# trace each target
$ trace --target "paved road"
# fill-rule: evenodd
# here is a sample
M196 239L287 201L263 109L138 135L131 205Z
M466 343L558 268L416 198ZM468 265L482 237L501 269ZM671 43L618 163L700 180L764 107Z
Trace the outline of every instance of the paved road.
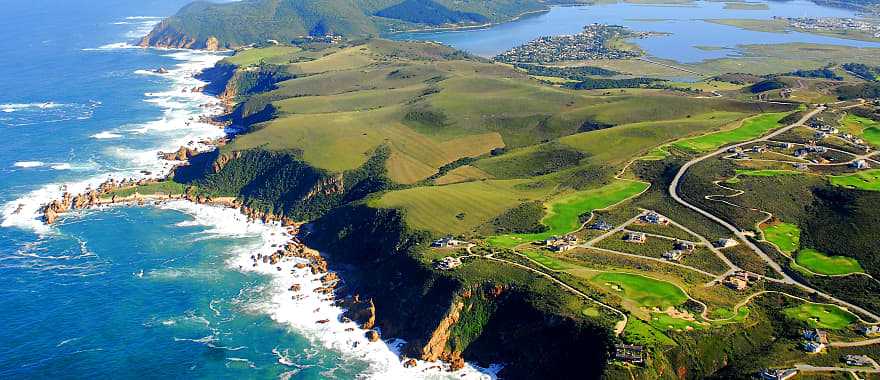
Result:
M760 138L724 147L713 152L696 158L684 164L680 169L669 186L669 193L675 201L721 225L730 231L749 248L753 251L769 266L783 277L783 282L797 286L809 292L813 292L825 298L868 316L876 321L880 321L880 317L860 307L819 291L797 281L784 272L783 268L747 238L744 232L725 220L681 198L679 191L681 180L690 168L696 164L725 152L729 149L765 141L772 139L794 128L802 126L811 118L825 110L826 106L820 106L804 115L801 119L790 125L786 126Z

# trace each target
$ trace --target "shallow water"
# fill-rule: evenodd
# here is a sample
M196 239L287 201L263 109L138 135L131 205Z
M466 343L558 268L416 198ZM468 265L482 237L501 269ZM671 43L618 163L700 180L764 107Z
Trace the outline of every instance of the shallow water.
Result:
M388 37L396 39L411 39L437 41L483 56L493 56L541 36L572 34L579 32L584 26L593 23L623 25L637 31L648 31L670 33L670 35L632 40L651 56L687 63L739 55L736 46L748 44L771 44L796 42L830 44L860 47L880 47L880 43L857 41L800 33L771 33L751 31L702 21L706 19L739 18L746 19L769 19L774 16L793 17L854 17L853 11L820 6L808 1L781 1L764 2L770 8L766 10L746 10L724 9L725 3L700 1L687 5L655 5L624 3L604 4L587 6L557 7L546 13L528 16L516 21L479 29L470 30L396 34ZM699 47L728 48L715 50L700 49Z

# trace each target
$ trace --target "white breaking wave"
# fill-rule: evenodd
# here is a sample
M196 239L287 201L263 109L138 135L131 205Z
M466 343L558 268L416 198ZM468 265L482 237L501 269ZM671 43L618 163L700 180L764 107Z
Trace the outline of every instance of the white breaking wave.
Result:
M270 297L249 307L252 312L267 313L273 320L288 326L309 339L313 345L339 352L344 360L364 361L370 366L365 376L372 379L493 379L501 366L485 369L469 365L457 372L447 372L448 366L444 364L419 361L415 367L405 369L399 358L399 349L405 342L370 342L355 322L344 323L340 319L344 310L313 290L322 286L319 275L313 275L308 268L296 269L295 264L308 262L302 259L287 259L274 265L264 264L254 265L250 255L270 255L292 238L285 228L276 223L268 224L250 221L236 209L191 203L186 201L174 201L165 203L160 207L179 211L191 215L194 219L186 224L208 227L206 233L218 238L259 238L257 242L235 249L226 264L236 270L259 273L271 278ZM280 364L294 365L289 353L273 350ZM294 293L288 290L294 284L300 285L300 292ZM316 323L325 320L329 322Z
M31 168L40 167L46 164L40 161L21 161L19 162L14 162L13 166L21 168Z
M169 82L169 90L150 97L151 102L163 110L163 118L132 127L157 144L151 149L136 149L123 146L109 146L104 150L111 156L122 158L127 164L115 171L96 174L77 182L48 184L23 195L17 199L0 206L0 226L28 229L43 234L52 232L40 219L42 206L61 197L65 191L75 194L82 193L97 186L110 178L120 180L128 178L138 179L163 177L173 168L173 164L158 157L160 151L173 152L183 145L202 151L213 148L201 142L225 136L225 132L216 126L198 121L200 115L222 113L222 107L215 98L200 92L191 92L191 88L204 86L206 83L195 78L196 74L214 65L223 55L199 52L180 54L169 56L178 62L170 68L166 78ZM0 109L11 109L14 116L19 110L65 111L72 106L51 102L23 104L3 104ZM122 135L108 131L95 134L90 137L112 141ZM55 170L72 170L80 167L63 163L53 164ZM94 101L86 105L78 105L77 109L82 108L89 112L102 104ZM23 162L16 163L16 168L37 167L35 162ZM77 116L85 115L81 111ZM81 167L86 169L94 167Z
M37 103L22 103L0 104L0 110L6 113L10 113L23 110L32 109L48 109L57 108L63 106L63 104L52 102L39 102Z
M227 264L236 270L257 272L271 277L271 297L255 305L252 311L263 313L309 338L314 345L339 352L344 360L364 361L370 365L365 377L379 379L399 378L466 379L492 379L499 368L481 369L470 365L453 373L443 371L444 364L423 362L412 368L404 368L399 359L399 348L403 342L370 342L354 322L343 323L339 320L343 310L313 291L321 284L318 276L305 269L295 269L296 260L287 260L274 266L264 265L253 266L249 256L258 252L269 255L291 238L281 225L250 222L238 210L197 204L183 201L167 202L160 207L177 210L193 216L194 220L186 225L208 226L205 235L226 238L243 238L256 241L249 246L234 251ZM130 167L113 172L98 174L79 182L46 185L0 207L1 226L29 229L41 234L50 233L51 229L39 220L41 206L61 196L63 192L81 193L111 178L147 178L145 171L151 172L153 177L164 176L171 168L170 163L157 157L158 151L172 151L184 145L199 149L209 149L201 141L224 136L219 127L197 121L200 115L218 113L223 110L217 99L191 89L206 85L194 77L198 72L215 64L223 55L193 51L169 50L167 56L180 62L164 75L170 82L170 90L145 94L146 100L164 110L161 119L130 127L130 131L161 141L159 146L141 150L123 146L109 146L106 153L126 159ZM210 276L209 273L151 272L147 277L167 278L182 275ZM87 50L103 51L136 48L128 43L118 43ZM210 345L217 338L213 335L195 339L175 338ZM288 290L293 283L301 284L301 296L294 300ZM287 365L292 362L287 354L279 355L279 363ZM109 139L117 133L103 132L91 137ZM250 363L247 359L229 358L231 363ZM176 324L177 320L163 320L162 325ZM325 319L330 321L319 325L316 321Z
M109 131L105 131L89 136L96 139L113 139L122 137L122 135Z
M72 120L83 120L91 118L93 112L97 107L101 106L101 102L91 101L82 104L78 103L65 104L67 103L46 102L24 103L12 103L0 104L0 125L15 126L25 126L29 125L53 123Z

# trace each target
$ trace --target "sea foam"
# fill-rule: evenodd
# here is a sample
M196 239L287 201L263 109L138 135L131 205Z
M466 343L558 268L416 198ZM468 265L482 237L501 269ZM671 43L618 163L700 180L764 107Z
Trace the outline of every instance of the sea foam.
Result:
M164 177L173 167L173 163L160 159L157 153L175 151L182 145L201 151L213 148L201 142L225 136L225 132L217 126L197 121L204 114L218 114L223 110L216 98L199 92L191 92L192 88L204 86L206 83L195 78L196 74L212 66L225 56L220 54L203 52L193 52L184 54L171 53L166 55L177 61L165 77L169 84L169 89L144 98L162 109L162 118L131 127L149 141L153 141L155 145L147 149L137 149L119 145L108 145L104 150L106 154L123 159L127 164L115 171L94 174L76 182L47 184L1 206L0 211L0 226L27 229L42 234L52 232L40 219L42 206L61 197L64 192L75 194L82 193L101 184L111 178L119 180L130 178L139 179ZM87 104L74 105L51 102L1 104L0 109L12 110L11 115L27 111L55 112L60 117L48 120L44 118L34 121L42 123L79 118L89 115L94 108L101 106L101 102L91 101ZM122 135L112 132L101 132L90 137L114 142ZM22 161L13 165L20 168L34 168L46 164L33 161ZM54 164L56 170L75 169L74 165ZM119 43L113 48L120 47L128 43ZM0 117L0 125L5 122ZM103 47L95 50L107 50ZM25 125L25 123L9 125Z
M303 258L286 259L274 265L258 264L255 268L250 255L270 255L292 238L287 229L276 223L266 224L252 221L235 209L217 206L201 205L183 201L166 202L160 207L186 213L194 218L185 225L200 225L208 228L204 233L219 238L237 237L242 238L257 238L254 243L238 248L230 254L227 264L232 269L247 272L256 272L271 278L270 296L252 307L253 312L266 313L274 320L291 328L298 333L308 338L314 345L339 352L344 360L362 361L368 364L369 368L364 376L375 379L493 379L500 367L480 368L470 365L456 372L448 372L448 364L419 361L415 367L405 368L399 358L399 349L405 342L401 341L383 342L370 342L355 322L341 322L343 310L314 290L322 286L320 279L321 274L315 275L307 268L297 269L296 263L308 263ZM275 351L280 363L289 366L294 365L288 354ZM300 291L295 293L288 290L294 284L300 285ZM329 322L316 323L325 320Z

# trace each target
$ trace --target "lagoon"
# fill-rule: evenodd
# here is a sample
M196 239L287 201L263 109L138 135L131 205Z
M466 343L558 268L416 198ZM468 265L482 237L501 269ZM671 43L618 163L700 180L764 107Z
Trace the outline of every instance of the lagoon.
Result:
M638 4L625 2L582 6L561 6L552 8L549 12L526 16L515 21L479 29L404 33L387 36L399 40L424 40L440 42L481 56L490 57L542 36L573 34L578 32L586 25L593 23L622 25L637 31L669 33L667 35L640 39L632 41L646 51L649 56L686 63L736 56L742 54L736 46L752 44L806 43L839 45L855 47L880 47L880 43L844 39L798 32L776 33L753 31L705 21L711 19L770 19L775 16L786 17L857 17L855 11L821 6L811 2L798 0L787 2L755 2L766 4L768 9L726 9L726 3L701 1L684 4Z

